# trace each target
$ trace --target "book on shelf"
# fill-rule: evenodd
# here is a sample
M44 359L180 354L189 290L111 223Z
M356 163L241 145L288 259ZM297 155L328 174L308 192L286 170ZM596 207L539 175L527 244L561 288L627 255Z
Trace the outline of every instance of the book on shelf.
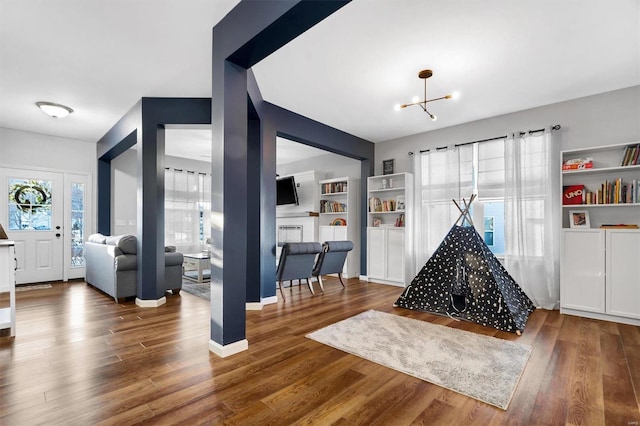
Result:
M340 182L326 183L322 184L322 189L321 193L323 194L327 194L342 193L347 192L347 181L344 181Z
M640 165L640 144L637 145L630 145L626 146L623 155L622 160L620 165L625 166Z
M562 166L562 170L565 171L576 170L589 169L593 168L593 159L590 157L583 157L585 158L580 158L567 160L563 162Z
M629 182L625 182L620 177L612 181L605 180L596 191L590 191L586 188L583 189L584 204L635 204L640 203L640 188L638 187L639 179L634 179ZM563 197L563 205L572 204L567 202Z
M372 197L370 198L369 199L369 212L381 212L382 210L382 203L379 197Z
M320 213L331 213L346 212L346 204L338 202L327 200L320 200Z
M636 224L604 224L599 226L601 227L599 228L606 229L640 229L640 227Z

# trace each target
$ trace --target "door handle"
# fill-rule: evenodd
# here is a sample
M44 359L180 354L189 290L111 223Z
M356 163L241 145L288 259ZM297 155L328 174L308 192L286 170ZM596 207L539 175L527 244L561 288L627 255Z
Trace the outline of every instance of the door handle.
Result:
M57 231L58 230L62 228L60 226L56 226Z
M56 233L55 236L59 238L61 235L60 233Z

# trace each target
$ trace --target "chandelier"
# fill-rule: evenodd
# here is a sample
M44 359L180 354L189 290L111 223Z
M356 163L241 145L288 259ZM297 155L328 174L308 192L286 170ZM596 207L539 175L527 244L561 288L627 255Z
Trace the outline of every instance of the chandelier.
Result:
M404 104L399 104L395 106L395 110L399 110L407 107L417 105L421 107L424 111L433 121L437 120L437 116L431 113L427 108L427 103L440 100L447 99L455 99L459 98L458 92L444 96L432 99L427 99L427 79L431 77L433 74L432 70L427 69L419 72L418 77L424 81L424 97L422 101L418 96L413 96L412 103Z

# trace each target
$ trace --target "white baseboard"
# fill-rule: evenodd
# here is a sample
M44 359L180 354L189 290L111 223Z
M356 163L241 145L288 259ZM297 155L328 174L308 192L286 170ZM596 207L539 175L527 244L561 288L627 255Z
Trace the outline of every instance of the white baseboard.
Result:
M248 311L258 310L262 310L263 306L264 305L260 302L247 302L246 304L246 308L244 308Z
M248 349L248 341L245 339L229 344L223 346L216 342L212 340L209 341L209 351L223 358L239 353Z
M145 300L137 298L135 300L135 304L140 307L145 308L159 307L160 306L166 303L166 296L165 298L164 296L157 300Z
M262 305L275 304L278 302L278 298L276 294L275 296L274 296L263 298L261 300Z
M366 275L361 275L360 274L359 279L363 281L367 281L368 283L368 276Z

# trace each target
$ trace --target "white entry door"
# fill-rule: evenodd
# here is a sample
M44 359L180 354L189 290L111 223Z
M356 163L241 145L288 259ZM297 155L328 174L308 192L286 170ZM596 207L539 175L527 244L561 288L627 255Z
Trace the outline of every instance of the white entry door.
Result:
M0 222L11 240L15 240L15 253L17 262L16 283L26 283L63 280L63 233L64 176L60 173L14 169L0 169Z

